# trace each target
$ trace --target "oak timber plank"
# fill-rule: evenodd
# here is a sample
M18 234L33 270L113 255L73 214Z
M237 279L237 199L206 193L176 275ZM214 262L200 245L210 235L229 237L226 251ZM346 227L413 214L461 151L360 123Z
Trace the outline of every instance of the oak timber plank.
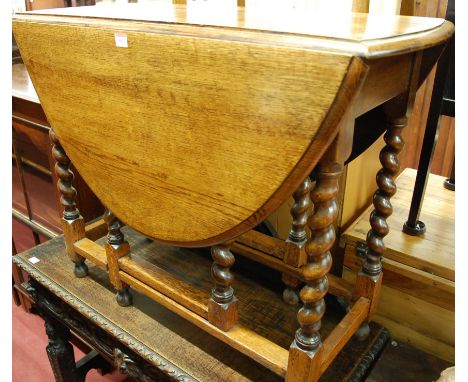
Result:
M236 241L250 247L252 247L269 254L279 259L283 259L286 249L285 250L286 245L284 240L266 235L262 233L258 232L254 230L251 230L236 238Z
M455 282L455 252L454 229L455 221L454 217L455 195L452 191L446 190L442 185L445 178L431 174L429 177L420 218L426 225L427 231L423 237L416 237L407 235L402 232L403 223L407 220L416 173L414 169L405 169L397 180L398 191L392 199L392 203L394 211L387 221L391 232L384 238L387 249L383 256L398 262ZM344 233L346 240L359 241L364 242L370 226L368 218L373 207L371 206Z
M406 327L412 328L429 337L432 337L451 346L455 346L455 317L454 312L440 307L409 295L406 295L394 289L383 286L378 312L381 315L401 324Z
M387 286L449 310L455 311L455 282L397 262L384 257L382 261L384 273L384 278L383 283ZM361 270L362 260L357 254L356 246L354 242L346 242L344 265L356 273Z
M92 25L83 28L72 23L37 23L24 20L15 23L15 36L34 85L48 118L68 155L80 173L103 203L123 221L150 237L184 246L206 246L236 236L255 226L278 207L312 168L337 132L338 124L326 122L331 118L339 120L366 70L363 63L349 55L340 55L248 42L232 42L228 39L149 32L145 28L126 31L128 49L116 48L114 33L121 30L116 26ZM148 209L145 201L158 199L158 209ZM282 161L275 160L281 151ZM71 69L69 61L77 62Z
M281 376L285 375L287 366L288 354L287 350L275 344L263 337L238 324L231 328L229 331L225 332L209 323L208 321L155 290L129 275L124 272L120 272L121 279L137 290L199 327L215 337L250 357L269 369Z
M454 312L401 291L385 285L385 269L384 271L384 283L381 290L380 299L376 314L373 318L374 321L379 323L387 328L393 337L444 359L453 361L455 338L455 319ZM349 281L353 282L356 278L355 274L345 268L342 276Z
M367 298L360 297L354 304L350 310L338 325L330 334L323 343L323 354L322 363L320 367L320 374L324 373L340 351L341 351L351 337L356 331L367 316L369 310L370 302Z
M126 273L133 278L147 285L168 297L202 317L207 319L208 315L208 311L207 304L210 297L210 293L188 284L153 264L152 264L136 255L131 256L126 256L119 259L119 266L121 275L124 281L127 276L122 276L122 274Z
M454 346L422 333L421 332L381 315L378 314L374 316L374 321L386 327L391 333L392 337L404 343L410 344L416 348L438 357L448 362L453 363L455 362L455 350Z
M108 268L107 267L107 259L105 250L102 246L91 240L87 238L83 238L73 244L73 248L78 254L91 261L95 264L104 269Z
M234 252L235 252L266 265L276 270L289 273L302 280L302 272L301 268L294 267L285 263L269 253L266 253L255 248L251 248L248 244L243 244L246 242L252 245L252 241L246 240L247 241L241 240L234 243L232 247ZM351 300L354 286L350 283L343 279L330 274L327 275L328 281L329 293L330 293L336 296L341 296ZM268 250L271 248L263 246L263 249ZM279 238L274 240L281 241Z
M102 218L100 218L92 222L86 224L85 229L85 233L87 238L93 241L95 241L107 234L108 230L108 226Z

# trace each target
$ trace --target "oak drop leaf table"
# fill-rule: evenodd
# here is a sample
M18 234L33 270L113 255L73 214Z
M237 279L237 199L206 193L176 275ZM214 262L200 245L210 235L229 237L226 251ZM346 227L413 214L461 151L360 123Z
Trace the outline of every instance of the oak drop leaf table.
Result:
M404 145L401 135L417 89L439 57L454 29L446 20L399 16L381 16L353 13L334 18L312 12L294 12L287 16L257 11L253 7L236 8L232 18L197 11L195 4L186 5L130 5L120 8L95 6L15 14L13 28L20 51L51 126L51 138L64 211L63 220L64 240L77 277L88 277L87 260L107 271L123 313L132 302L131 288L139 291L289 381L316 381L359 328L369 321L376 308L382 277L383 238L389 232L386 220L393 210L389 199L397 191L393 178L398 171L398 154ZM337 213L336 195L343 164L352 153L356 118L378 107L386 114L386 145L380 155L381 162L367 242L369 249L354 286L328 274L332 261L330 250L336 236L332 225ZM243 302L234 292L233 255L231 250L284 273L290 280L305 283L299 294L302 304L297 315L298 329L288 350L242 323ZM157 242L179 247L211 247L213 288L210 292L187 280L187 272L196 274L196 265L184 273L160 266L136 253L122 231L123 223ZM102 220L86 226L76 206L70 160L107 209ZM285 242L251 231L292 195L295 201L291 211L293 218L290 236ZM320 330L327 292L349 301L349 312L322 343ZM103 246L95 241L108 234ZM313 169L316 179L308 179ZM194 262L190 255L183 261Z

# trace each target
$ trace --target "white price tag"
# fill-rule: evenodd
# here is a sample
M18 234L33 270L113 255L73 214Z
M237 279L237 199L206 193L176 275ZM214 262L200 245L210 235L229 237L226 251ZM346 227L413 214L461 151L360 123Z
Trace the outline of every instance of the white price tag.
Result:
M31 257L30 259L29 257L29 262L33 264L35 264L41 261L36 257Z
M127 35L124 33L115 33L115 41L116 47L119 47L128 48Z

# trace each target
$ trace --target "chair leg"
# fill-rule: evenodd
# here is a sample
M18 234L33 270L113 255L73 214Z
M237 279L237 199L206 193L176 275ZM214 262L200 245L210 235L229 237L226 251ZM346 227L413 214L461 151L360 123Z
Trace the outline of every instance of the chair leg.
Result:
M298 319L300 327L297 331L289 352L288 371L286 377L286 382L303 382L317 381L320 375L320 367L322 360L323 348L320 334L321 320L325 310L325 304L324 297L328 290L328 281L326 276L331 268L332 262L330 250L335 240L335 232L333 223L337 216L338 210L336 200L336 196L338 192L338 181L344 167L340 164L327 160L321 162L317 169L317 182L311 194L311 198L314 205L314 213L308 218L308 224L311 231L311 238L306 242L307 263L302 268L306 285L300 290L300 297L304 306L298 311Z
M84 220L76 206L76 198L77 192L73 185L74 174L70 169L70 161L59 141L53 129L50 129L50 137L52 144L52 155L55 161L55 172L58 178L57 186L61 194L61 203L64 208L62 220L62 225L68 257L75 263L74 272L77 277L85 277L88 273L88 269L85 263L85 258L76 253L73 248L73 244L85 237L85 227Z
M228 331L238 320L238 301L234 294L233 285L234 277L230 270L235 261L234 255L229 251L233 241L228 241L211 248L213 263L211 272L215 285L212 290L212 294L208 304L208 318L209 322L224 331Z

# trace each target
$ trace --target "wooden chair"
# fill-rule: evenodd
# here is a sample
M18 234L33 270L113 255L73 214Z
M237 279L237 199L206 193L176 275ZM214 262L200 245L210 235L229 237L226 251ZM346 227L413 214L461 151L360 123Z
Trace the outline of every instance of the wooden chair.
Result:
M52 125L51 138L64 211L62 222L66 247L77 277L88 275L87 260L108 271L119 304L126 307L133 301L128 287L135 288L290 381L316 381L362 323L370 319L377 305L382 276L383 238L388 231L386 219L391 213L390 198L396 191L393 179L398 167L397 156L403 145L401 135L415 92L453 31L452 24L433 19L419 20L392 18L402 31L366 31L367 15L353 15L349 34L322 38L311 22L299 25L276 25L282 32L270 33L263 23L244 25L240 8L238 27L206 27L186 22L185 6L176 6L166 20L161 13L159 22L131 22L148 17L137 13L138 8L125 8L126 21L110 14L99 14L98 6L82 18L78 9L14 17L14 33L36 89ZM338 181L345 161L351 153L355 118L382 104L387 117L386 146L381 154L382 169L377 175L378 185L368 238L369 250L355 286L328 275L332 262L330 249L335 239L333 224L337 211ZM304 306L298 312L299 327L288 351L237 322L242 303L234 296L232 266L235 260L231 250L275 269L305 283L299 294ZM122 221L147 236L171 245L189 247L211 247L213 288L208 302L199 300L204 292L136 255L122 234ZM108 209L101 221L85 225L76 206L70 160ZM295 200L290 238L286 242L250 230L282 204L292 194ZM341 322L322 344L320 327L325 308L324 297L328 292L348 299L353 304ZM315 188L308 176L315 167ZM104 247L95 241L107 234ZM306 224L312 233L306 236Z

